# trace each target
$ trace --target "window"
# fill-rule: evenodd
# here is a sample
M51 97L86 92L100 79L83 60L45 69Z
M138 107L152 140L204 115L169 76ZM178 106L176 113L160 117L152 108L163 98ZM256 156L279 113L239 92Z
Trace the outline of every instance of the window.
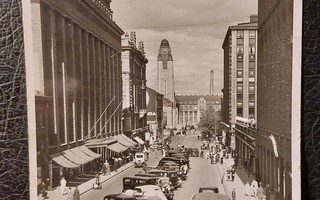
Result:
M242 92L243 90L242 86L237 86L237 92Z
M249 38L249 44L255 44L256 43L256 39L254 38Z
M254 30L249 30L249 38L255 38L256 36L256 31Z
M249 48L249 54L255 54L255 45L250 45Z
M243 77L243 71L241 70L237 70L237 77Z
M250 69L254 69L255 67L255 62L249 62L249 67Z
M249 80L249 82L255 82L255 78L254 77L250 77Z
M244 31L242 30L238 30L237 33L237 38L243 38L244 34Z
M237 39L237 44L239 44L243 45L244 41L244 39L242 37L241 39Z
M242 116L243 114L243 108L242 107L238 107L237 110L237 116Z
M249 76L255 76L255 71L251 69L249 71Z
M243 67L243 62L237 62L237 68L242 69Z
M255 109L253 108L249 108L249 115L254 115L255 113Z
M240 83L242 83L243 79L244 78L237 78L237 82Z
M167 63L165 62L163 62L163 69L167 69Z
M249 92L255 92L255 90L254 86L249 86Z
M249 94L249 101L254 101L255 99L255 95L253 94Z
M243 94L237 94L237 98L238 100L243 99Z
M249 107L254 107L254 105L255 107L254 102L249 102Z
M243 45L237 45L237 54L243 54L244 48L243 50Z
M237 107L242 107L243 103L241 102L237 102Z

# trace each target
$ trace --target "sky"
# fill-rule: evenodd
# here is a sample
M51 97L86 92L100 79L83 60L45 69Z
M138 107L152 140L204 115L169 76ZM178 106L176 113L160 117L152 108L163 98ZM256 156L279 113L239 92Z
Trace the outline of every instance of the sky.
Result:
M210 92L210 70L214 70L214 94L221 95L221 90L223 87L223 52L222 45L229 26L244 22L248 22L250 14L257 14L258 6L258 0L152 0L113 0L111 4L111 8L114 12L113 19L120 28L128 33L132 31L136 32L137 41L143 41L148 62L147 67L147 86L156 90L156 79L157 57L161 41L166 38L169 42L173 58L175 89L176 95L208 95Z

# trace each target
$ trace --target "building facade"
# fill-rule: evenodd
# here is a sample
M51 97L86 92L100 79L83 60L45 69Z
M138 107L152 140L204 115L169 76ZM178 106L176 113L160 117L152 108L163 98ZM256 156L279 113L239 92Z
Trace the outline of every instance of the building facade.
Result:
M163 38L160 45L159 52L157 60L157 90L159 93L164 95L164 100L163 104L164 108L163 107L164 113L164 121L166 125L167 128L172 128L176 127L177 123L177 112L175 96L174 79L173 56L172 58L171 49L168 40L164 39Z
M37 130L38 172L39 181L48 180L49 188L57 186L62 175L68 170L79 172L89 169L91 164L99 159L105 160L114 153L104 146L90 150L83 144L94 138L106 138L121 133L122 84L121 79L121 36L124 32L113 22L110 4L111 0L67 0L63 1L55 0L32 0L32 22L35 69L36 121Z
M261 0L258 5L259 18L258 53L258 94L257 129L257 159L257 166L261 174L261 181L270 185L273 190L277 189L279 192L280 199L292 199L291 192L292 192L291 169L291 161L292 157L291 152L292 116L292 103L294 100L292 96L292 53L293 15L293 0L271 1Z
M178 122L179 126L184 127L188 125L197 125L200 121L201 117L201 113L205 111L209 106L213 107L214 110L219 111L221 110L221 96L217 95L177 95L176 98L177 103L179 112L178 117Z
M150 139L149 143L151 144L155 141L160 139L163 138L163 127L164 129L163 120L163 95L150 88L147 87L147 122L149 126L150 134Z
M130 35L126 33L122 38L122 72L123 94L123 132L130 138L138 137L144 140L145 138L145 134L148 129L147 125L146 96L146 65L148 62L147 58L145 57L144 46L143 42L141 40L137 45L136 38L136 33L131 31Z

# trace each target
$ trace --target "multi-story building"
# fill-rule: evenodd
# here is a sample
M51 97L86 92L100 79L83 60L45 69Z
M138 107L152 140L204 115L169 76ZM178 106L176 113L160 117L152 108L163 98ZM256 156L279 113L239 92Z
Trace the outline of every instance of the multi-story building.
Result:
M128 137L133 138L138 137L144 140L145 138L145 134L148 129L147 125L146 104L146 65L148 61L145 56L144 45L141 40L137 45L136 38L136 33L131 31L130 36L127 32L122 38L122 72L123 94L123 131Z
M260 171L261 181L266 184L270 184L271 188L279 191L279 199L292 199L291 192L292 192L291 165L291 145L292 123L295 119L292 116L292 102L296 100L292 92L293 78L292 68L293 52L292 48L293 22L293 0L272 1L260 0L258 6L259 19L258 52L258 92L257 129L256 143L257 167Z
M151 144L156 140L163 138L163 95L150 88L147 87L147 99L146 97L147 103L147 122L149 126L150 134L149 143Z
M244 132L239 129L242 125L238 119L242 119L245 121L255 121L257 117L257 50L256 52L258 38L257 36L258 20L257 15L250 15L250 21L229 27L224 40L222 47L224 50L224 88L222 89L223 95L221 128L223 137L227 138L226 143L230 145L237 155L243 160L247 159L251 161L250 166L254 165L254 161L255 149L250 145L255 139L249 134ZM249 143L246 139L253 139Z
M184 127L188 125L197 125L200 121L202 112L203 113L210 105L214 110L219 111L221 110L221 96L217 95L176 95L176 100L178 107L179 112L178 117L178 122L179 126Z
M171 49L168 40L164 39L162 39L157 60L157 90L159 93L164 95L163 109L164 113L164 121L166 124L166 128L171 128L176 127L177 123L177 112L175 96L174 81L174 77L173 58L171 53Z
M121 60L121 36L124 32L115 23L112 18L112 11L110 7L111 0L40 0L32 0L32 22L35 69L36 103L37 148L38 172L39 181L48 180L49 188L57 186L62 175L68 170L75 172L84 171L91 168L93 163L99 158L103 160L107 159L116 152L110 150L112 143L104 142L90 150L85 144L92 139L106 140L107 138L121 133L122 83Z

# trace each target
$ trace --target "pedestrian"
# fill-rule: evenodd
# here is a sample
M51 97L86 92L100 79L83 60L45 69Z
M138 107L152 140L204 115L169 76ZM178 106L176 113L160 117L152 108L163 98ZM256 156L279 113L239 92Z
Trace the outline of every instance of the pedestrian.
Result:
M66 183L67 183L65 179L65 177L62 177L60 181L60 185L62 197L65 193L66 191Z
M106 174L109 175L110 175L110 165L108 161L106 159L105 163L106 169Z
M223 173L221 177L221 184L223 184L224 176L225 175L223 171Z
M68 192L67 196L67 200L72 200L72 191L70 186Z
M105 162L102 166L102 170L101 171L103 175L106 175L107 168L106 167Z
M232 181L234 181L235 175L235 169L232 165L231 169L231 173Z
M270 200L270 195L271 191L270 186L271 185L267 184L265 194L266 192L266 200Z
M247 196L251 196L250 185L248 181L247 182L245 185L245 195Z
M118 164L118 158L116 157L115 156L114 161L115 172L117 172Z
M78 188L78 186L76 186L76 187L73 194L73 200L80 200L80 192Z
M265 197L265 192L263 188L262 189L262 185L261 184L257 190L257 191L256 195L258 200L264 200L266 196Z
M233 186L232 195L232 200L236 200L236 190L235 192L236 188L234 187Z
M42 181L41 184L41 192L43 199L46 199L47 197L47 189L46 185L44 181Z

